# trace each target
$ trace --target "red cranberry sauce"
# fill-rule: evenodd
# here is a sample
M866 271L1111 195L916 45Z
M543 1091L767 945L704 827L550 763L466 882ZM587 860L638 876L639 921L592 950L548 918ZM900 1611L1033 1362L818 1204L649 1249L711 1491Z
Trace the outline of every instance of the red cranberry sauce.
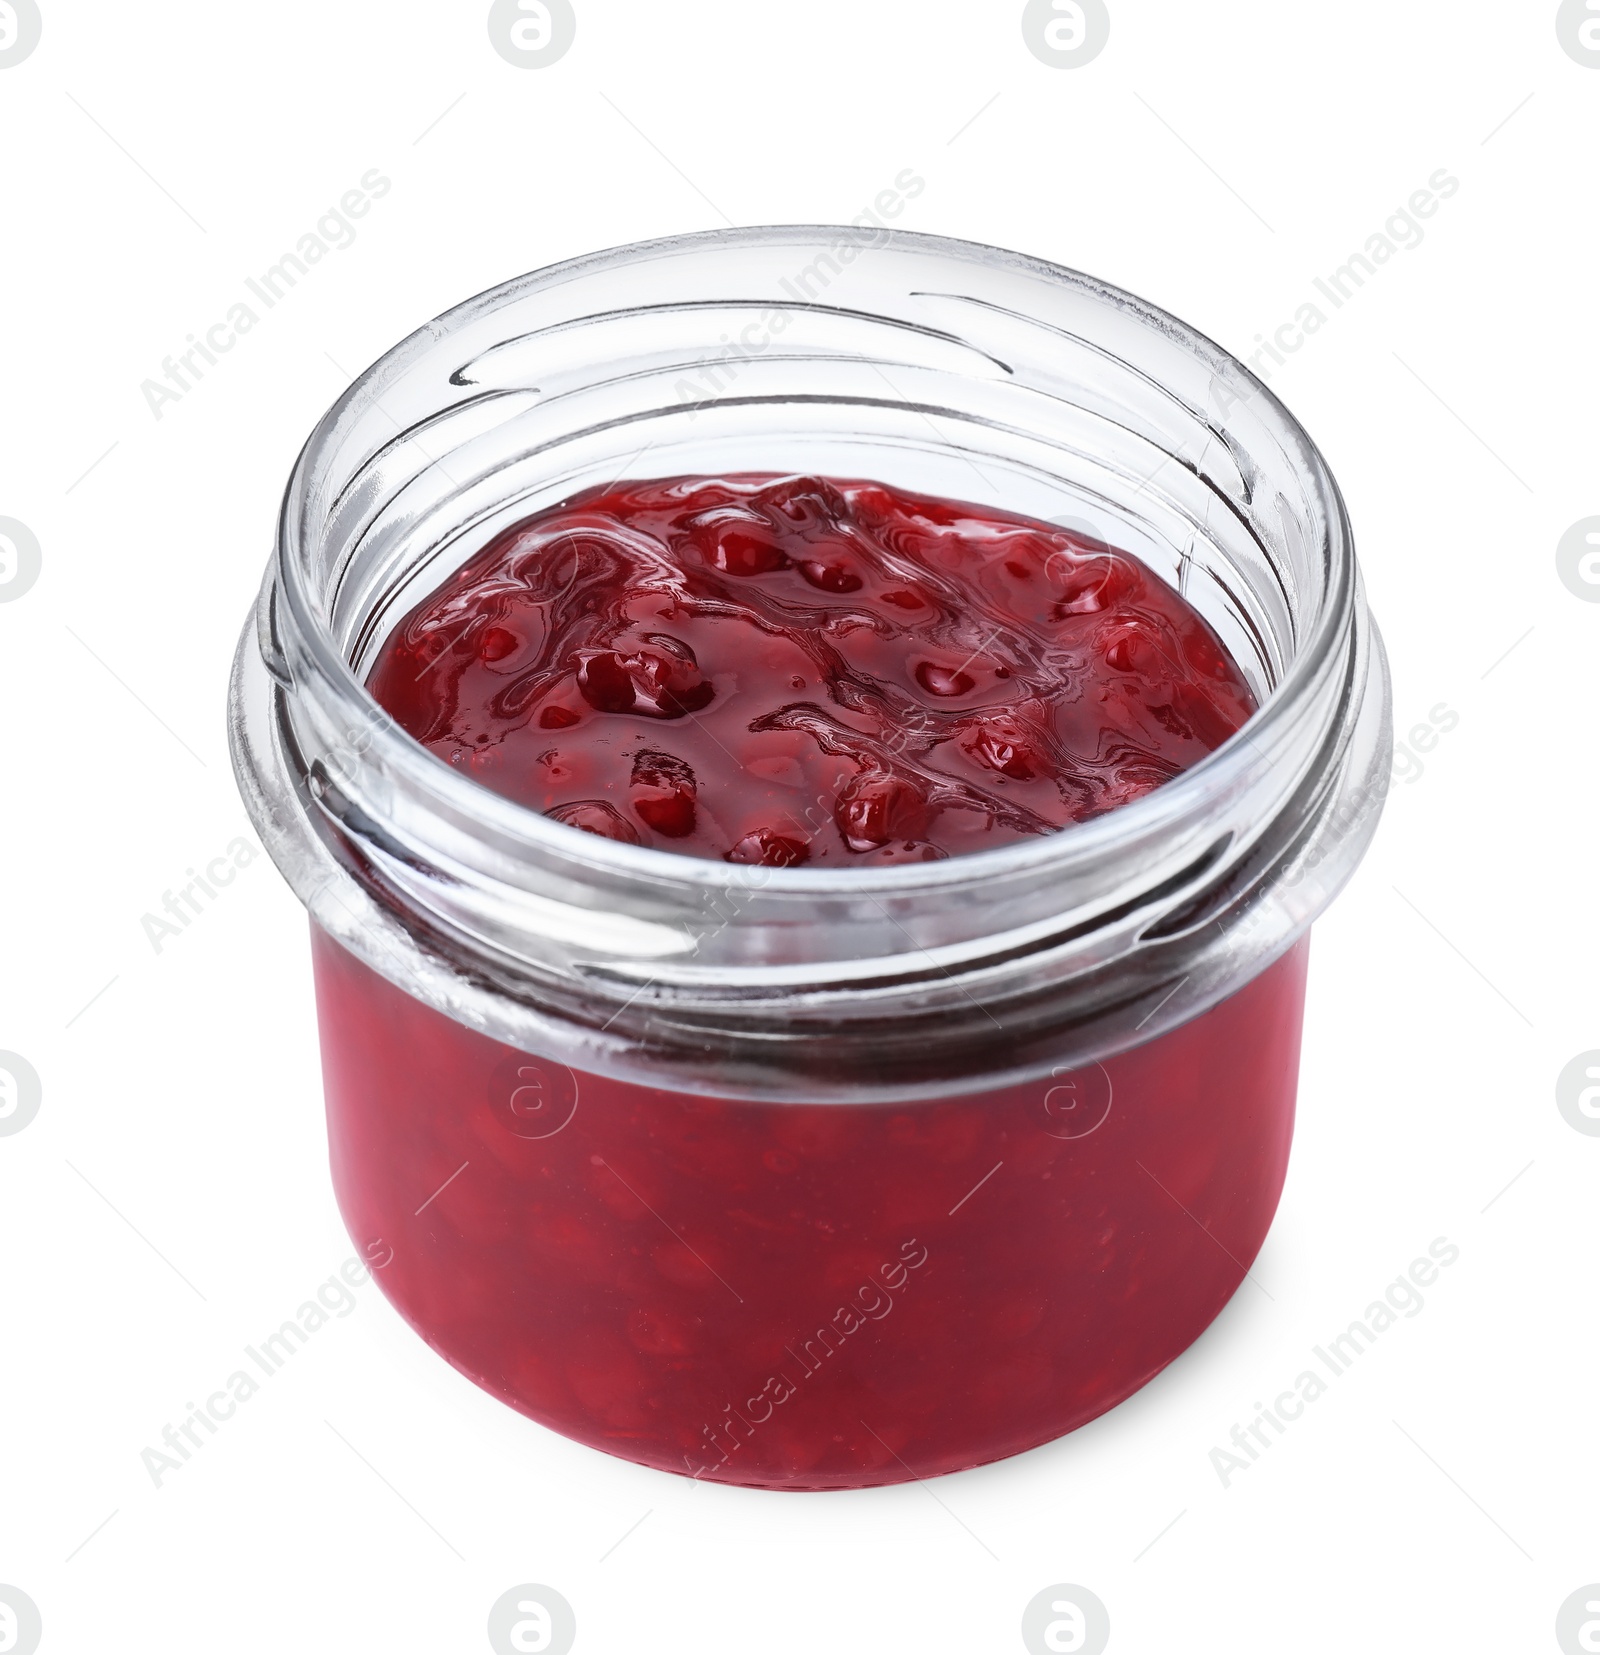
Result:
M555 1431L636 1462L711 1480L789 1489L860 1487L940 1474L1019 1452L1079 1427L1141 1386L1195 1340L1240 1285L1266 1234L1284 1181L1292 1129L1307 949L1305 942L1206 1014L1097 1066L956 1098L895 1104L741 1103L579 1074L495 1042L409 997L318 930L313 933L334 1183L346 1222L390 1300L441 1354L478 1384Z
M923 861L984 850L1079 822L1141 797L1221 745L1255 710L1250 688L1209 627L1185 600L1128 554L1045 522L860 481L745 474L638 481L587 491L504 530L396 627L369 677L372 695L419 742L495 791L590 833L679 853L775 866Z

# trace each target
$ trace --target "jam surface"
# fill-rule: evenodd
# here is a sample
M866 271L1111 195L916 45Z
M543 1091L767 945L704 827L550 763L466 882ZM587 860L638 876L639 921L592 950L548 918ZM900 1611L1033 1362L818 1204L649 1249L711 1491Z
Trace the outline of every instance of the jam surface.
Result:
M374 698L417 740L494 791L589 833L678 853L774 866L916 862L984 850L1094 817L1146 794L1221 745L1256 709L1250 688L1212 631L1180 595L1129 555L1048 523L860 481L746 474L639 481L587 491L504 530L394 628L368 679Z

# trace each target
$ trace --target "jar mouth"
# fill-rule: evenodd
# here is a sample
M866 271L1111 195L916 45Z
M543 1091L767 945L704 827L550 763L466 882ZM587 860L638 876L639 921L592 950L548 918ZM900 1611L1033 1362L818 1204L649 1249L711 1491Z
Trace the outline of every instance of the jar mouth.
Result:
M528 274L459 305L400 343L354 381L313 431L290 479L255 625L240 643L230 719L240 784L269 848L319 922L392 977L512 1043L576 1050L593 1064L627 1063L641 1022L615 1005L632 993L667 1044L748 1037L793 1068L807 1017L824 1027L900 1014L925 1024L951 997L1021 1001L1096 979L1072 1049L1110 1051L1121 1037L1095 1009L1185 976L1170 1009L1192 1016L1289 947L1352 870L1373 830L1389 761L1387 668L1364 602L1347 515L1321 454L1285 407L1221 347L1145 301L1061 266L979 244L897 230L787 226L677 236L592 254ZM492 792L424 749L380 710L361 679L389 628L501 527L599 480L734 470L813 471L878 479L1084 525L1172 581L1220 634L1256 691L1259 709L1222 747L1136 801L1054 833L937 862L886 867L750 868L597 838ZM1217 935L1180 949L1197 925ZM1254 913L1248 947L1236 922Z

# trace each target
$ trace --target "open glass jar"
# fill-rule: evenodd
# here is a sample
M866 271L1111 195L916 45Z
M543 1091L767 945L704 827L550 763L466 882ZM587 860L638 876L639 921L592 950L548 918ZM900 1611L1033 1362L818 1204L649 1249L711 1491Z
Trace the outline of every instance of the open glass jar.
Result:
M1337 488L1304 431L1245 368L1169 315L1078 273L983 246L886 230L796 227L695 235L616 250L535 272L458 307L394 348L355 382L315 429L292 475L261 600L237 656L229 713L236 769L254 824L311 916L335 1185L345 1219L390 1299L436 1349L477 1383L556 1431L642 1463L722 1481L787 1489L876 1485L973 1466L1059 1437L1130 1395L1194 1340L1246 1277L1281 1194L1292 1128L1308 927L1353 870L1374 830L1390 765L1388 681ZM622 478L746 472L847 475L1063 522L1139 557L1204 616L1249 680L1261 709L1210 757L1132 804L1055 834L948 861L873 868L763 868L696 859L584 834L491 792L427 752L382 712L362 684L394 624L502 528L590 486Z

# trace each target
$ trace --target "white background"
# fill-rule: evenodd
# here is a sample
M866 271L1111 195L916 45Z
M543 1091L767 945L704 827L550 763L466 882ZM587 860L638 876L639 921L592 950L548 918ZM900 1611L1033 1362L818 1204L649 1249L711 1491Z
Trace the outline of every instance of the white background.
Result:
M1081 1582L1108 1605L1112 1651L1554 1650L1557 1607L1600 1573L1595 1377L1599 1143L1561 1118L1555 1077L1600 1038L1594 963L1598 606L1557 579L1557 540L1600 506L1595 187L1600 76L1560 50L1553 4L1113 0L1110 46L1087 67L1048 68L1025 49L1019 4L579 0L577 44L558 64L519 70L490 49L485 0L141 6L45 0L42 45L0 76L0 514L24 521L44 548L38 584L0 609L4 892L0 1040L44 1078L39 1117L0 1143L0 1577L40 1605L46 1651L482 1651L489 1604L518 1582L548 1582L573 1603L584 1652L1019 1651L1021 1610L1045 1586ZM898 223L1038 253L1133 289L1247 355L1440 167L1461 180L1416 247L1400 253L1272 379L1340 477L1394 668L1400 736L1443 703L1460 719L1392 796L1375 849L1316 933L1298 1138L1281 1212L1248 1285L1199 1344L1136 1398L1063 1442L935 1485L806 1497L697 1486L571 1445L480 1394L409 1333L371 1285L183 1469L155 1488L139 1456L351 1255L329 1192L303 914L264 857L158 956L140 917L248 827L227 767L223 715L228 658L263 569L281 487L301 440L347 378L427 317L518 272L605 245L715 225L850 219L909 166L928 184ZM1207 1457L1441 1235L1461 1259L1260 1461L1225 1487ZM154 419L139 388L374 166L393 190L191 393Z

